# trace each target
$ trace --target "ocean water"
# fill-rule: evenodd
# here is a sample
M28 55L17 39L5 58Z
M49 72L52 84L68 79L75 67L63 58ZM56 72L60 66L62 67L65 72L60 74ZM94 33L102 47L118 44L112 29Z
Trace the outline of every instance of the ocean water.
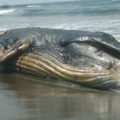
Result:
M28 4L4 5L0 6L0 30L4 30L13 28L28 27L36 27L34 26L48 28L67 29L83 30L94 31L102 31L107 32L113 35L118 39L120 39L120 1L118 0L74 0L72 1L52 2L39 3L35 4Z

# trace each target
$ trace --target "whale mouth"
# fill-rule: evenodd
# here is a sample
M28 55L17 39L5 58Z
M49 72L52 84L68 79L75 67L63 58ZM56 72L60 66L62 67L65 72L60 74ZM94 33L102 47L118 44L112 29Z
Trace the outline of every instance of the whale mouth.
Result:
M16 49L11 49L6 52L3 46L0 47L0 64L4 64L7 70L8 69L8 65L10 69L15 69L18 71L23 72L37 76L43 75L46 76L50 76L58 79L62 79L67 81L70 82L77 83L77 84L93 88L102 90L115 89L120 87L118 83L119 81L119 77L118 77L120 72L119 67L115 67L109 70L98 69L96 68L90 69L92 68L87 68L81 69L78 67L71 66L65 63L64 62L61 58L58 57L53 53L48 50L42 48L36 49L32 49L31 51L31 45L29 44L23 44Z

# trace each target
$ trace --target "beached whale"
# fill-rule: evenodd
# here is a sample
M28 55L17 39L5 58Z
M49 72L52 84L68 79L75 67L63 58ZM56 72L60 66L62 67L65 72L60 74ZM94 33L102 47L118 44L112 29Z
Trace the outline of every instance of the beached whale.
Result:
M78 84L89 87L99 89L115 89L120 87L120 44L114 37L106 33L102 32L93 32L74 30L63 30L53 29L39 28L22 28L9 30L1 33L0 38L0 62L1 66L4 66L4 70L8 70L12 71L13 69L34 75L40 75L53 77L57 79L60 79Z

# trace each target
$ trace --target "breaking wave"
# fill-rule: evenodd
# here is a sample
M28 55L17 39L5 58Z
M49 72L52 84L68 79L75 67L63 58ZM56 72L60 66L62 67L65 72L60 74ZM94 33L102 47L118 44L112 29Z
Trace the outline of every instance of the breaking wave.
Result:
M15 11L17 9L6 9L4 10L0 10L0 15L3 15L11 13Z

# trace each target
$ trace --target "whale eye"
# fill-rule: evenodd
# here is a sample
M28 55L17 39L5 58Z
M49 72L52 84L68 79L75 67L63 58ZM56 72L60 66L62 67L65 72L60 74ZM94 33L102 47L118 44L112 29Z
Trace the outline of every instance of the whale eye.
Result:
M7 45L9 46L5 47L5 49L10 49L11 47L11 45Z

